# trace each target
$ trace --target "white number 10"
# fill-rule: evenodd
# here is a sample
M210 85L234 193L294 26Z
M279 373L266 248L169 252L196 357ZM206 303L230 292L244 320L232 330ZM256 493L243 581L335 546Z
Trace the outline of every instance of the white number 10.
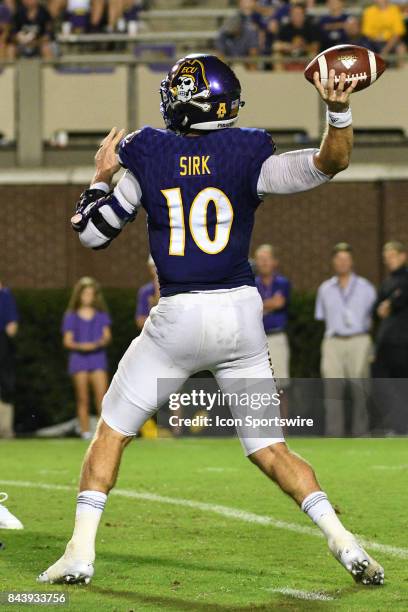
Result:
M211 187L207 187L198 193L191 206L189 218L190 231L194 241L203 252L210 254L216 254L220 252L227 246L234 215L232 205L226 194L219 189ZM185 223L182 196L180 188L173 188L161 191L165 198L169 209L170 236L169 255L183 256L185 251ZM216 210L216 222L214 239L211 239L208 233L207 211L209 202L213 202Z

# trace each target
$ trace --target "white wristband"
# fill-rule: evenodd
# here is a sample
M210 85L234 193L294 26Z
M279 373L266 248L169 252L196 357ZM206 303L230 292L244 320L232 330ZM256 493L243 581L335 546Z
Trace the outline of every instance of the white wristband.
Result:
M327 110L327 121L330 126L337 128L346 128L352 124L352 115L350 107L344 112L338 113L331 111Z
M107 183L103 182L98 182L91 184L90 189L96 189L104 191L107 193L110 191L110 187Z

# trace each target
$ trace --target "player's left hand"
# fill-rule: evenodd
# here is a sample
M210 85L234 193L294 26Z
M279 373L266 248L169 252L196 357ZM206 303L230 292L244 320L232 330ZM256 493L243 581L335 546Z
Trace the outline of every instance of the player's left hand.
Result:
M117 146L124 136L125 132L123 129L119 130L114 126L102 142L95 156L96 175L98 176L98 180L109 183L114 175L120 168L116 152L116 148Z
M357 84L357 79L353 80L348 88L345 88L346 78L346 74L341 72L339 83L336 89L334 88L335 84L335 70L333 69L329 71L329 76L326 88L325 88L320 81L319 72L316 71L313 76L314 84L321 98L327 105L329 110L333 112L345 112L349 106L349 99Z

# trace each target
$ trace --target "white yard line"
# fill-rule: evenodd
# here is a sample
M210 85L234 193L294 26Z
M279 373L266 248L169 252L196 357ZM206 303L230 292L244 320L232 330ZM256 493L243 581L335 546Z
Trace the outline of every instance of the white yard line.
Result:
M305 591L284 587L282 588L273 588L267 589L268 592L273 593L278 593L292 597L298 599L313 601L333 601L334 597L321 593Z
M154 493L131 491L133 490L114 489L111 494L122 497L191 508L202 511L216 514L249 523L263 525L307 535L318 537L323 537L320 531L316 528L283 521L276 519L271 516L261 515L231 507L220 505L179 498L163 496ZM0 485L5 487L10 486L25 488L61 491L72 491L77 488L73 486L42 483L37 483L28 481L0 480ZM369 548L391 556L404 559L408 559L408 548L397 547L368 540L360 536L358 536L362 544Z

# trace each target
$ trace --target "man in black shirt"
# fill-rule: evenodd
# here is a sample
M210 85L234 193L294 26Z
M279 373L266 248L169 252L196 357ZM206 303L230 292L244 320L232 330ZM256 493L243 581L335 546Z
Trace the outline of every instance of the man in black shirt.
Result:
M12 41L15 55L26 57L32 57L41 56L47 58L53 57L52 48L50 43L52 31L52 19L47 9L39 3L39 0L22 0L15 13L12 26Z
M306 16L306 9L304 4L300 3L295 3L291 5L288 22L281 25L276 41L273 46L274 51L279 54L297 59L315 55L319 48L317 31L310 17ZM286 70L298 70L304 67L303 62L295 61L283 66ZM278 69L281 68L278 62L275 67Z
M373 367L373 376L385 380L377 384L377 391L381 394L377 399L381 404L381 410L384 416L384 427L403 434L407 428L407 419L408 411L404 409L408 387L408 277L407 252L403 244L397 241L392 241L385 244L383 251L384 262L390 274L381 285L377 301L374 306L374 312L381 321L378 330L376 340L376 355ZM387 381L385 379L400 379Z

